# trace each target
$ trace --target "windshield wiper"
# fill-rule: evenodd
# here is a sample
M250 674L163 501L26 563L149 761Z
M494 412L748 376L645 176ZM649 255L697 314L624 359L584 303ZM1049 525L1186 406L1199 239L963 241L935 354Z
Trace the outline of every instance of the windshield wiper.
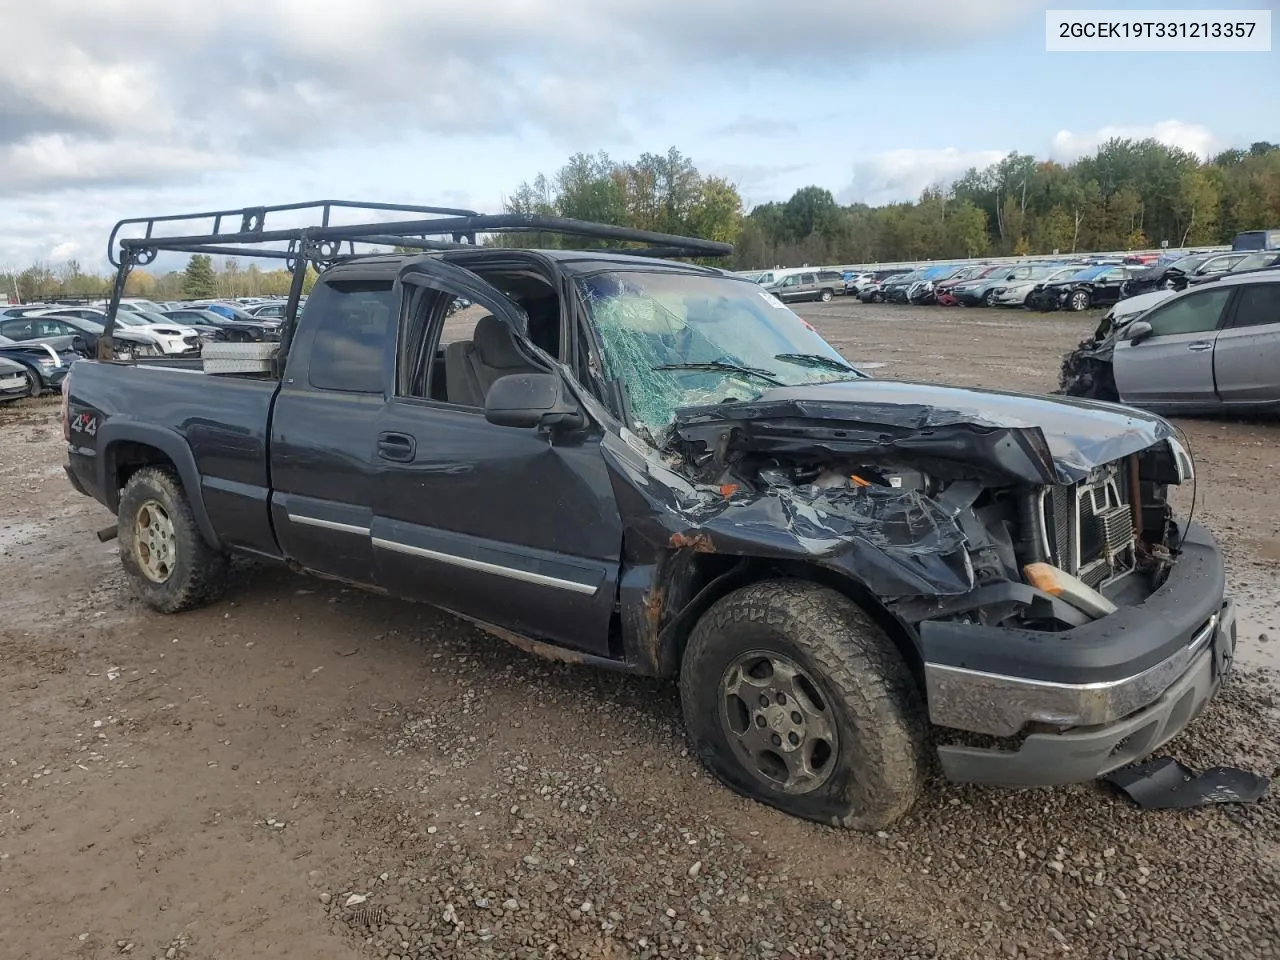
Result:
M684 370L735 373L746 376L750 376L768 383L774 386L784 386L783 382L775 377L772 371L723 361L712 361L710 362L694 362L658 365L650 368L655 371L661 371Z
M775 359L791 362L810 367L818 367L846 372L851 372L863 375L856 368L842 361L819 354L799 354L786 353L775 355Z

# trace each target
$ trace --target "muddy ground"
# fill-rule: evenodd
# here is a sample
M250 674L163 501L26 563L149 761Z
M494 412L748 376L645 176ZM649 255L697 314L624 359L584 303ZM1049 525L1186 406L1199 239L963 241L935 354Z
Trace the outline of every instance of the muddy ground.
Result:
M65 483L56 403L31 402L0 416L0 958L487 957L1267 957L1280 955L1277 802L1174 813L1142 812L1100 786L1008 792L934 784L913 815L882 835L856 835L793 820L724 791L687 755L673 686L537 660L444 615L277 571L243 570L229 596L210 608L174 618L151 614L128 595L114 552L92 535L113 518ZM1271 667L1280 630L1272 581L1280 561L1280 426L1273 422L1186 421L1201 479L1196 514L1220 535L1228 551L1232 588L1244 603L1240 669L1214 707L1167 750L1193 766L1236 764L1270 775L1280 755ZM836 303L799 309L851 358L881 375L1042 392L1053 390L1059 358L1097 318Z

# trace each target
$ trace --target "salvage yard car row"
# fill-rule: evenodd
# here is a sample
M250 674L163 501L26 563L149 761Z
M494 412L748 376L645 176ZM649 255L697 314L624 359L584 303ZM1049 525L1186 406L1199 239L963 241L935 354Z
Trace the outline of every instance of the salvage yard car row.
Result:
M1022 307L1043 312L1061 310L1077 312L1110 305L1128 297L1158 289L1177 290L1212 277L1266 268L1280 263L1280 251L1209 251L1187 254L1143 254L1120 257L1076 257L1059 260L1030 260L1018 263L925 264L914 268L898 267L866 272L845 271L843 295L856 296L861 302L951 306ZM744 274L784 302L833 299L832 280L837 273L816 269L805 271L790 269Z
M265 298L248 302L210 300L160 303L131 297L120 302L113 338L119 358L152 357L200 357L207 343L261 343L278 341L285 302L282 298ZM75 358L94 358L107 321L106 304L76 301L0 307L0 402L32 397L57 390Z

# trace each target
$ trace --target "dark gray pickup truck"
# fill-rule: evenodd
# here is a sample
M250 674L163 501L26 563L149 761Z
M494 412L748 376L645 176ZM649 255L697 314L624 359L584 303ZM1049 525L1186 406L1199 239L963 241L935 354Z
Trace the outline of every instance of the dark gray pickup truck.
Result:
M118 240L119 290L130 267L162 251L262 249L289 259L296 281L281 341L262 369L227 372L211 360L114 361L108 327L99 360L77 362L64 388L69 480L116 514L121 560L143 600L161 612L183 611L217 597L232 553L279 563L447 609L529 650L571 661L678 679L686 726L700 759L729 787L801 817L867 830L885 826L910 808L935 757L952 780L1018 786L1081 782L1144 756L1184 728L1213 696L1232 659L1236 627L1218 546L1201 526L1176 523L1166 490L1193 479L1192 461L1164 419L1116 405L871 379L847 362L806 323L758 286L714 268L669 260L723 254L721 245L568 221L440 211L410 221L331 227L327 202L321 227L270 231L260 208L243 212L240 229L159 239L150 219L143 238ZM476 245L473 232L566 232L630 243L629 249L548 250ZM338 255L339 240L415 246L422 252ZM308 261L323 271L300 315L293 318Z

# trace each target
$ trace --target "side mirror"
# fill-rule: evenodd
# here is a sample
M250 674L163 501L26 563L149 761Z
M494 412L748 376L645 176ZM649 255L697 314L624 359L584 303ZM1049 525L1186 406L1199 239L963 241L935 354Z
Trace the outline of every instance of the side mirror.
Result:
M525 428L548 427L582 427L585 423L585 416L576 401L568 395L561 377L548 373L524 373L504 376L496 380L489 389L485 401L485 415L488 422L498 425Z
M1126 333L1127 338L1132 345L1137 345L1152 335L1153 329L1150 323L1144 320L1137 320L1132 323Z

